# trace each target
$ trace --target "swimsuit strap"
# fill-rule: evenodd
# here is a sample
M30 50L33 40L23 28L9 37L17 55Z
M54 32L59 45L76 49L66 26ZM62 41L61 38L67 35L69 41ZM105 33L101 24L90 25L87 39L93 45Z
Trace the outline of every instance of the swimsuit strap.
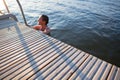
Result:
M41 28L41 31L43 31L47 28Z

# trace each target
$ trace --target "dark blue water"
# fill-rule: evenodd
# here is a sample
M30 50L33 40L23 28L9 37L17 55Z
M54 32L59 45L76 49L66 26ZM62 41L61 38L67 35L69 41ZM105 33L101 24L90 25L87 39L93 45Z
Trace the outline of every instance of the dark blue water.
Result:
M91 54L100 58L115 65L120 66L120 0L20 0L21 3L23 7L28 23L33 26L37 24L37 20L39 16L39 15L44 14L48 15L50 19L49 26L52 30L51 35L52 33L52 37L56 38L75 47L80 49ZM10 11L13 13L18 17L20 22L23 22L22 17L18 8L18 6L15 1L10 2L10 0L7 0L10 4L9 3Z

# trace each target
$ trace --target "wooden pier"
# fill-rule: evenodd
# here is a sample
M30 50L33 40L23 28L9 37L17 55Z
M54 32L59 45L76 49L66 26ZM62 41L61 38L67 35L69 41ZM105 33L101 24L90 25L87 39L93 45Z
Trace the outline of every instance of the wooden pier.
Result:
M67 44L39 32L23 25L21 23L10 20L0 20L0 80L19 80L17 79L25 80L27 79L32 80L36 79L37 80L83 80L120 80L120 68L116 66L106 62L98 58L87 53L77 49Z

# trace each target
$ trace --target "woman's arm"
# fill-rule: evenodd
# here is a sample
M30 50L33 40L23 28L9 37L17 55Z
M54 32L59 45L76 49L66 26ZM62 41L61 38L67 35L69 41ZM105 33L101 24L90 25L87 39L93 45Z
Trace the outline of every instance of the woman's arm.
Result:
M37 25L32 28L36 30L41 30L42 27L39 25Z

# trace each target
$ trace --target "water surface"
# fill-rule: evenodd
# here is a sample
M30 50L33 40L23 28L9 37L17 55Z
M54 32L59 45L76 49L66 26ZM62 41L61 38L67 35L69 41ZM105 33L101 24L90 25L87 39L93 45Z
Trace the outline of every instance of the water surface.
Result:
M100 58L115 65L120 66L120 21L120 0L20 0L24 10L26 18L29 24L32 25L32 26L37 24L37 20L39 16L39 15L44 14L48 15L50 19L49 25L48 25L52 30L52 37L56 38L75 47L80 49L91 54ZM19 19L20 22L23 22L23 20L17 5L15 1L11 0L5 0L9 2L10 11L16 15Z

